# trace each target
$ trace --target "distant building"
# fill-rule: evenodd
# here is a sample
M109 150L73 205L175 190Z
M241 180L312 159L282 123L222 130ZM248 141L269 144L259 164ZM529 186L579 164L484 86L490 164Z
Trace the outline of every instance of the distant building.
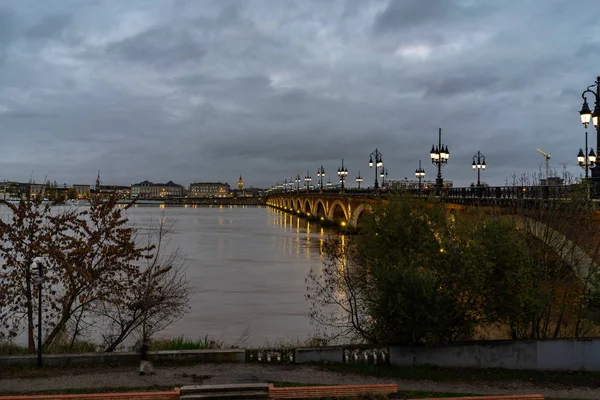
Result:
M198 198L229 197L230 191L230 187L227 183L215 182L198 182L190 184L189 196L193 198Z
M89 198L90 194L90 185L79 184L75 184L72 186L75 190L77 194L77 198L81 199L85 199Z
M40 184L32 183L28 185L29 187L29 194L31 198L35 198L39 196L44 197L46 192L47 185L45 184Z
M99 195L104 195L108 196L114 194L115 194L121 199L126 199L130 198L131 194L131 186L105 185L99 185L96 192Z
M243 188L244 184L241 174L240 177L238 181L238 189L239 191L243 191L244 187Z
M183 196L184 189L182 186L170 181L166 183L154 183L146 180L131 186L131 198L159 199L164 198L179 197Z

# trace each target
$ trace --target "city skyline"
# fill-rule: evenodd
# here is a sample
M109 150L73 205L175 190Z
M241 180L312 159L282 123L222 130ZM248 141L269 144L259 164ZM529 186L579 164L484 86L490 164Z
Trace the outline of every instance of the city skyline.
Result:
M234 186L241 171L247 186L267 187L309 169L314 181L319 165L333 181L343 158L349 172L346 183L351 186L360 170L364 187L373 186L374 174L368 165L368 154L378 147L390 179L412 179L421 159L427 181L435 178L435 169L428 153L440 127L452 157L441 173L456 186L467 186L478 178L471 168L472 155L481 150L489 166L480 178L491 185L503 185L512 174L533 173L544 168L545 160L535 149L551 154L550 167L560 173L563 167L578 177L583 172L576 164L577 151L584 146L584 130L580 124L581 92L599 76L600 42L596 25L600 9L594 1L573 2L550 0L540 7L538 1L490 2L432 0L425 8L420 1L218 1L45 2L0 2L0 127L4 145L0 146L0 179L21 181L50 179L68 183L94 183L98 168L107 184L128 185L148 179L155 182L172 180L183 185L204 180L227 182ZM593 129L588 129L591 147L597 148Z

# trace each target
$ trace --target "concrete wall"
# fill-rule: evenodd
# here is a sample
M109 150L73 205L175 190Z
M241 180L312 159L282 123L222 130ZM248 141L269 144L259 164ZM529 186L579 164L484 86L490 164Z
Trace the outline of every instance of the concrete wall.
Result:
M533 341L494 341L478 342L432 347L412 347L390 346L390 364L405 366L416 364L427 364L445 367L496 368L537 370L575 370L600 371L600 339L563 339L559 340Z
M318 362L339 363L343 363L343 349L340 347L326 347L322 348L297 348L295 351L295 362L299 363Z
M310 362L376 364L391 364L401 366L409 366L415 364L427 364L444 367L524 369L529 370L573 370L600 371L600 338L533 341L485 341L433 347L419 346L390 346L389 348L362 346L282 349L236 349L169 351L151 352L152 359L156 361L170 361L185 360L201 362L305 363ZM132 352L126 353L101 353L62 355L44 355L44 365L88 364L138 362L139 354ZM36 365L37 355L0 357L0 365ZM377 353L377 357L372 357L373 353ZM345 359L345 352L350 356ZM355 359L356 351L359 357Z

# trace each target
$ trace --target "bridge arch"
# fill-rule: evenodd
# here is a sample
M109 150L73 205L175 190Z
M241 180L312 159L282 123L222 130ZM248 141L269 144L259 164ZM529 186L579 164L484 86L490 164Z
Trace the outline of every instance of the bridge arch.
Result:
M296 199L295 202L295 210L299 210L303 209L301 207L301 203L300 199Z
M364 220L365 214L371 213L373 211L373 207L369 204L363 204L365 203L361 204L355 208L350 219L350 224L354 226L355 227L359 227L360 223L362 217Z
M331 220L338 220L343 219L344 221L348 221L348 216L346 210L346 208L343 202L339 200L336 200L330 205L329 209L329 213L328 218Z
M304 207L303 212L306 214L312 213L312 208L309 199L306 199L304 203Z
M324 200L319 199L315 202L314 207L314 214L318 217L328 218L326 207L323 201Z

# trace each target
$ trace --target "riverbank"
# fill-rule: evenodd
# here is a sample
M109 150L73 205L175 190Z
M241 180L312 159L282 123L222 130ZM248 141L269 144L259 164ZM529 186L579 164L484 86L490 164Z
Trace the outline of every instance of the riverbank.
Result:
M314 365L273 365L237 363L216 364L208 363L179 365L175 364L161 365L156 367L156 375L140 376L137 370L137 363L131 363L127 365L111 366L45 368L41 370L29 368L0 368L0 394L35 393L47 391L68 391L119 388L155 388L176 387L192 384L210 384L268 382L290 382L309 385L327 385L397 383L401 392L455 393L489 395L500 394L542 394L549 399L600 399L600 388L591 381L570 383L566 379L562 382L555 380L553 382L529 381L530 375L514 373L510 379L495 381L491 379L458 380L412 379L408 377L374 376L365 371L361 373L331 370L326 367ZM565 377L574 373L564 373Z

